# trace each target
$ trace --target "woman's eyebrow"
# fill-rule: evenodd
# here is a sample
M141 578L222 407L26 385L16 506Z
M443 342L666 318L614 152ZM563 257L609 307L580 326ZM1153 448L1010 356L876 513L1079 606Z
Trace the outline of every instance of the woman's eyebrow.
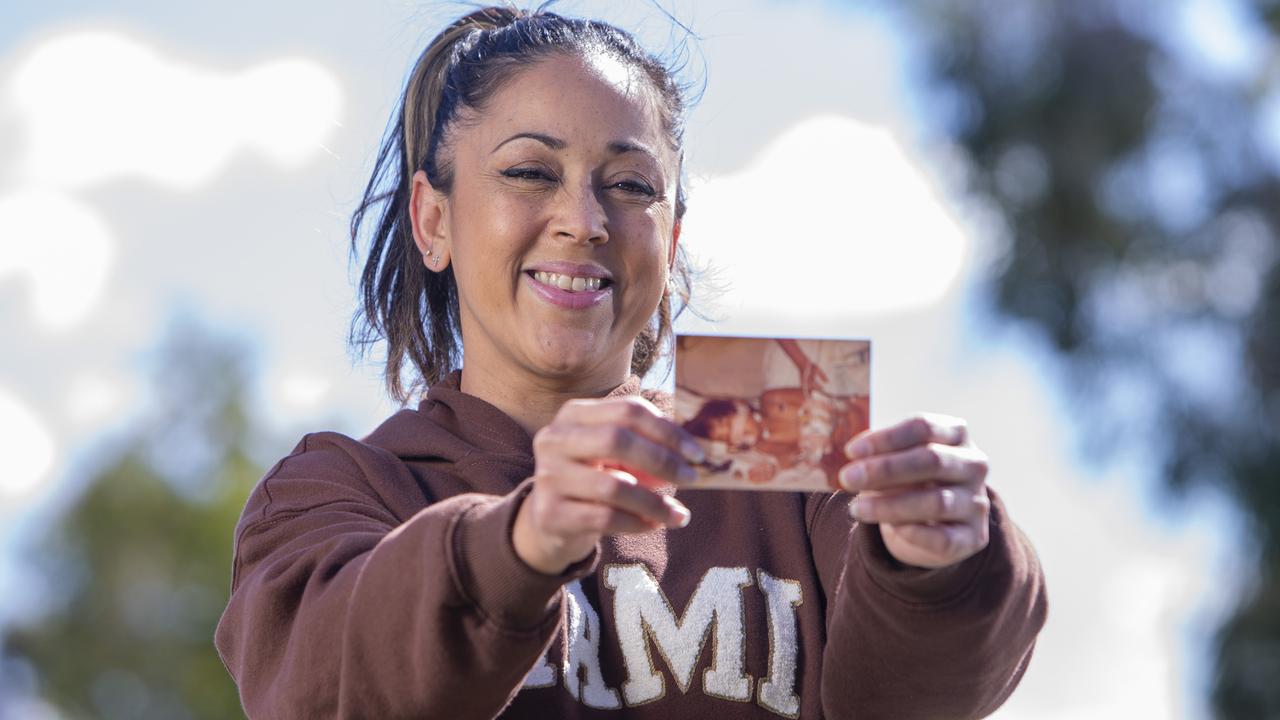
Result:
M533 132L521 132L507 138L498 144L491 152L495 152L504 145L517 139L524 138L528 138L536 140L553 149L562 149L567 145L564 140L545 134Z
M659 161L657 155L647 147L643 145L628 141L616 140L609 143L608 147L611 152L616 155L631 152L638 152L647 156L657 164Z
M498 144L491 152L495 152L506 144L517 139L526 138L538 141L552 149L559 150L567 146L566 141L556 137L542 133L534 132L520 132L509 137ZM635 142L623 140L613 140L607 146L611 153L616 155L631 152L637 152L646 155L656 162L658 161L656 154L646 146Z

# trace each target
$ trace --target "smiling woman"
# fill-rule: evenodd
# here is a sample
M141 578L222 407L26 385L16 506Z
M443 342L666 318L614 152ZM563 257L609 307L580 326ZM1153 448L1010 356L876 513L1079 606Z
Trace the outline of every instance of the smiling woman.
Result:
M616 26L546 13L487 7L460 18L434 39L419 59L351 230L354 244L370 212L377 220L361 284L367 327L361 341L388 341L387 390L402 403L425 385L425 395L359 440L333 432L309 433L253 489L237 526L231 597L214 637L249 717L573 718L608 710L634 718L779 717L982 717L1003 703L1022 677L1047 609L1043 579L1034 551L986 483L987 461L959 419L927 414L857 436L847 445L841 491L788 495L679 490L705 457L690 431L671 422L671 396L639 387L670 333L672 305L687 301L689 288L679 244L684 205L681 177L683 100L673 75ZM407 359L415 376L406 392L400 374ZM736 434L755 433L745 415Z

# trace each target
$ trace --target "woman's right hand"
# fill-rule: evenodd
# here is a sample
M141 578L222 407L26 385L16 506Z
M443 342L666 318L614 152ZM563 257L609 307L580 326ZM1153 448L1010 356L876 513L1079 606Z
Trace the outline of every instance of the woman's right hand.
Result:
M563 405L551 423L537 431L533 439L535 465L533 490L525 497L515 520L512 539L517 555L533 569L555 576L572 564L587 557L604 535L647 532L661 527L678 528L687 525L691 516L687 508L673 497L662 496L650 489L664 483L690 482L697 477L690 463L699 461L703 451L689 433L663 417L651 403L635 397L571 400Z

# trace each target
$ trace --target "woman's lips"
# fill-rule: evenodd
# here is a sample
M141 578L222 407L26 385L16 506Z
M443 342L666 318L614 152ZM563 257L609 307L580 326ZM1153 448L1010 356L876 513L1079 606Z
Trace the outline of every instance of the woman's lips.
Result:
M575 310L585 309L593 306L602 301L612 293L613 285L609 284L596 290L571 291L539 281L532 272L523 273L524 280L539 297L558 307Z

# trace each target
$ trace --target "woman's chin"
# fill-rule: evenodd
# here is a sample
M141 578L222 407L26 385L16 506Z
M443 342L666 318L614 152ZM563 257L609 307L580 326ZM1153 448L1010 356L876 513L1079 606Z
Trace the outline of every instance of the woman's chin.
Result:
M585 379L600 372L609 372L612 365L623 362L610 359L616 356L621 357L621 353L602 352L607 341L594 333L560 331L541 335L531 356L533 363L545 376L557 378ZM629 351L626 355L629 370Z
M566 352L561 354L553 354L545 355L536 359L536 366L544 376L556 378L574 378L583 379L600 369L600 358L587 353Z

